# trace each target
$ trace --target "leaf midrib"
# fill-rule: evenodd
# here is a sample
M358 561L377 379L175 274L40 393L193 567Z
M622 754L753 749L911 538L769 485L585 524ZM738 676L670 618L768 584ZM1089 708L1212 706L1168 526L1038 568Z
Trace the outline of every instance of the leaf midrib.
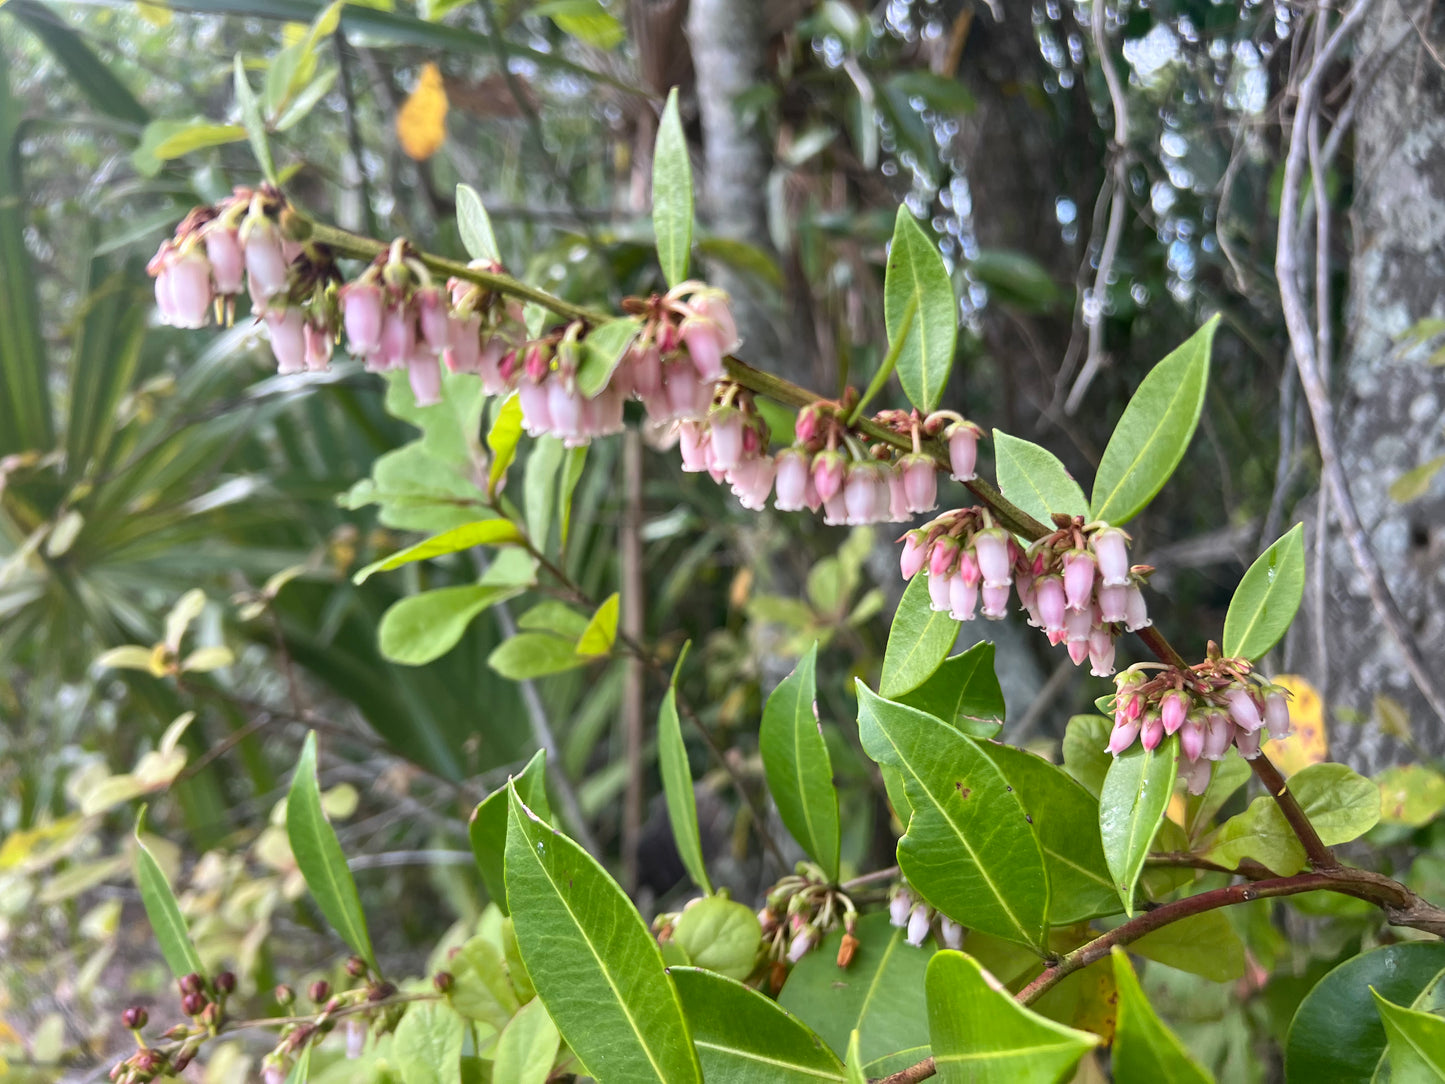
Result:
M697 1047L713 1050L720 1053L733 1055L745 1060L789 1070L821 1079L843 1081L845 1077L833 1071L820 1069L760 1054L739 1048L699 1039L695 1039L693 1044Z

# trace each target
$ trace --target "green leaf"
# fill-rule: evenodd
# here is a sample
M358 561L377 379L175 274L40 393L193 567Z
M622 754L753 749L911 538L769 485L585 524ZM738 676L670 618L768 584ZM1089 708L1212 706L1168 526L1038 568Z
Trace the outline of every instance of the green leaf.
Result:
M974 742L932 716L879 697L857 681L860 739L870 758L901 771L912 814L897 848L899 868L911 885L930 904L964 926L1036 947L1044 945L1050 891L1042 852L1021 800L995 765Z
M1186 799L1186 814L1184 827L1189 840L1197 839L1202 830L1229 799L1253 775L1249 765L1235 750L1226 751L1225 758L1216 762L1212 770L1210 781L1202 795L1188 795Z
M378 646L382 655L390 661L403 665L418 666L431 662L450 651L459 641L474 618L487 609L520 593L521 587L473 584L441 588L402 598L390 606L382 616L378 629Z
M274 161L272 157L260 105L246 74L242 58L239 53L234 56L233 68L235 93L245 130L258 164L265 178L273 184L278 184Z
M847 1084L868 1084L869 1075L864 1069L860 1049L860 1033L854 1029L850 1034L846 1054L846 1060L845 1071Z
M1062 753L1065 770L1088 791L1097 798L1101 794L1104 782L1114 759L1106 750L1113 723L1111 719L1096 715L1075 715L1068 720L1062 744Z
M1045 525L1051 524L1051 514L1056 512L1074 516L1088 516L1088 503L1081 488L1064 466L1053 454L1036 444L1013 436L995 428L993 435L998 486L1006 498Z
M1005 713L1005 703L995 670L995 646L986 640L957 655L947 658L921 685L892 699L931 715L973 738L992 738L999 732Z
M1177 738L1171 737L1151 752L1137 744L1115 758L1109 768L1099 796L1101 837L1106 861L1125 911L1132 917L1134 913L1134 892L1152 841L1169 803L1176 777L1179 756Z
M1245 947L1230 921L1222 910L1210 910L1178 920L1152 931L1129 946L1130 952L1169 966L1219 982L1229 982L1241 977L1245 970Z
M939 1080L943 1084L1051 1084L1065 1078L1082 1056L1101 1042L1097 1036L1056 1023L1019 1004L971 958L958 951L941 950L929 962L926 981L931 1046Z
M1156 365L1136 390L1112 434L1098 467L1091 504L1090 518L1121 526L1145 507L1172 474L1182 458L1197 425L1205 398L1212 342L1220 317L1214 316L1188 340Z
M512 680L524 680L561 672L586 665L593 660L577 654L573 643L548 633L521 633L503 642L489 654L488 663L499 674Z
M1388 1038L1383 1022L1373 1005L1376 994L1398 1004L1411 1003L1445 966L1445 942L1396 943L1349 958L1324 976L1301 1001L1290 1024L1285 1043L1285 1084L1315 1084L1320 1081L1342 1084L1369 1084L1386 1049Z
M1358 838L1379 822L1381 795L1377 785L1342 764L1320 763L1306 766L1290 778L1288 785L1324 843L1330 847ZM1206 858L1231 867L1248 857L1281 875L1290 875L1304 868L1306 857L1302 847L1271 795L1256 798L1245 811L1226 821L1212 838Z
M456 188L457 223L463 245L471 259L501 262L500 252L489 216L479 195L470 185L459 183Z
M351 949L364 959L374 972L378 969L355 884L338 840L322 807L317 776L315 731L308 733L292 781L286 803L286 832L297 865L322 913Z
M900 600L891 625L879 685L882 695L893 699L916 689L937 671L957 639L959 624L945 612L934 612L931 608L926 575L918 574L910 580Z
M1281 638L1292 622L1302 599L1305 582L1305 555L1303 539L1303 524L1297 524L1263 553L1248 569L1231 599L1223 631L1223 651L1226 656L1256 659L1267 653Z
M515 524L506 519L497 518L480 520L457 527L412 545L371 563L354 574L353 582L359 586L377 572L393 570L408 564L473 548L482 545L507 545L521 543L522 537Z
M747 978L755 968L762 938L761 926L756 913L748 906L720 895L704 898L688 906L679 917L673 929L672 940L684 950L693 965L740 981Z
M402 1084L461 1084L460 1060L466 1037L466 1021L446 1003L424 1001L409 1005L395 1031L391 1047L391 1057L400 1073Z
M533 442L526 463L523 496L526 532L534 547L542 551L549 548L552 521L557 505L557 487L559 476L567 451L559 438L549 435L542 435Z
M833 782L833 771L820 721L815 714L817 645L816 641L792 672L777 685L764 706L759 735L759 746L769 789L785 826L831 881L839 877L840 830L837 792Z
M621 317L603 322L588 333L581 343L581 355L575 376L577 389L586 398L594 398L606 388L613 374L641 330L641 322L639 317Z
M1423 764L1409 764L1390 767L1376 775L1375 780L1381 792L1381 823L1422 827L1436 818L1445 808L1445 775Z
M678 92L675 86L669 93L658 127L653 162L653 207L652 216L658 256L664 277L669 286L675 286L687 279L694 215L692 177L687 145L678 110Z
M1118 993L1116 1030L1113 1047L1113 1078L1123 1084L1146 1081L1167 1084L1213 1084L1210 1075L1196 1063L1179 1039L1158 1018L1142 990L1124 949L1116 946L1112 950L1116 985Z
M713 890L706 871L698 824L694 788L685 745L682 738L676 702L676 674L663 699L659 715L657 741L659 765L662 777L669 819L680 857L692 881L707 894L711 894Z
M654 938L624 893L600 865L570 839L552 829L523 805L514 785L509 783L509 817L505 867L506 888L519 948L527 973L563 1038L575 1054L583 1071L603 1081L657 1081L663 1084L700 1083L701 1072L686 1021Z
M560 1036L541 999L533 999L523 1006L501 1032L494 1050L492 1080L521 1084L546 1084L559 1050Z
M1049 882L1049 925L1067 926L1086 919L1118 913L1119 901L1103 851L1099 826L1099 803L1087 790L1059 768L1036 755L1010 746L989 742L978 745L1003 774L1027 810L1044 856Z
M967 265L969 277L987 287L991 298L1030 312L1046 312L1060 304L1066 298L1047 270L1033 258L1023 253L1005 249L983 249Z
M63 67L71 85L83 95L90 104L107 116L132 125L144 125L149 117L146 109L114 73L86 44L84 39L69 27L59 13L49 6L29 0L11 0L6 6L6 14L20 22L43 43L54 59ZM8 148L11 142L4 140L0 144Z
M1445 466L1445 455L1437 456L1402 474L1391 483L1388 489L1388 494L1393 501L1404 504L1417 500L1428 492L1435 475Z
M310 1077L310 1065L314 1046L307 1044L302 1050L285 1079L285 1084L308 1084Z
M1432 1014L1396 1005L1371 990L1386 1033L1391 1084L1438 1084L1445 1081L1445 1019Z
M843 1064L811 1029L768 997L734 979L692 967L674 967L670 972L678 990L708 1084L790 1084L821 1080L844 1081Z
M508 468L514 459L522 431L522 412L519 397L514 393L503 402L487 437L487 444L492 453L492 459L489 469L487 491L494 495Z
M168 967L177 979L192 973L204 975L202 963L191 939L166 875L142 839L146 809L144 805L138 815L135 831L136 852L134 874L146 914Z
M454 979L447 996L448 1004L468 1019L486 1024L496 1031L504 1029L520 1008L520 1001L512 980L510 965L503 948L486 934L480 933L466 940L453 955L449 954L448 968Z
M589 625L589 618L559 600L547 599L530 608L518 618L517 625L521 630L544 632L575 642Z
M584 445L567 451L558 490L558 503L560 527L560 548L565 553L569 535L572 507L572 497L586 461L588 446Z
M864 1064L904 1049L928 1044L928 1019L924 985L928 961L934 948L907 946L903 930L890 926L886 912L862 915L856 924L857 948L848 969L838 969L835 958L845 931L838 927L791 969L777 1002L819 1035L835 1053L846 1051L852 1031L859 1032L861 1058Z
M598 608L579 637L575 649L580 656L599 657L610 654L616 641L619 617L620 595L614 592Z
M224 125L205 122L190 123L178 131L172 131L163 139L151 148L151 152L159 162L181 157L195 150L237 142L248 137L246 129L239 125Z
M489 897L504 915L509 913L506 900L503 863L507 833L508 805L507 789L505 783L486 797L477 805L468 822L468 838L475 862ZM545 788L545 751L539 749L532 757L522 771L513 777L524 804L543 820L551 822L552 816Z
M626 32L620 21L603 7L599 0L548 0L532 9L533 14L549 16L563 32L589 45L605 50L612 50L626 38Z
M885 319L890 345L902 337L897 363L898 378L910 402L925 414L937 408L953 364L957 335L957 303L948 271L941 254L905 205L898 208L886 266L884 294Z

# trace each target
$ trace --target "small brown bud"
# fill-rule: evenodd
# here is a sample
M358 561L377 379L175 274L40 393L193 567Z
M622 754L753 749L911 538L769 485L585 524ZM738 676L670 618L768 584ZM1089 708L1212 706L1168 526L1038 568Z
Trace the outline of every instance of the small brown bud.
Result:
M228 970L224 970L217 975L214 981L216 989L218 993L227 995L235 991L236 983L236 977L234 973Z
M445 994L452 989L454 982L453 976L450 972L444 971L438 971L433 978L433 984L436 990L440 993Z
M295 994L293 989L287 985L283 984L277 986L274 991L274 998L282 1008L289 1007L295 1000Z
M359 957L353 955L346 961L346 970L349 976L356 978L360 978L366 975L367 971L367 965L365 961Z
M839 968L846 968L850 965L859 944L859 939L849 932L845 932L839 947L836 963Z
M182 1011L189 1016L195 1017L200 1015L209 1004L203 994L195 992L185 994L181 1001Z
M327 1000L330 994L330 984L324 979L313 982L309 988L308 995L312 1002L320 1004Z
M122 1015L122 1025L129 1030L138 1030L144 1028L148 1022L148 1015L146 1010L139 1006L133 1006L126 1009Z
M175 1059L172 1066L173 1073L180 1073L190 1064L196 1051L190 1050L183 1050Z
M385 1000L397 992L396 986L389 982L383 981L372 984L367 990L367 1000L371 1002L379 1002Z
M173 1041L180 1041L190 1036L191 1030L187 1025L181 1024L175 1024L164 1033L164 1038Z
M180 992L184 995L189 994L198 994L203 992L205 987L204 979L197 973L193 972L182 977L179 981Z

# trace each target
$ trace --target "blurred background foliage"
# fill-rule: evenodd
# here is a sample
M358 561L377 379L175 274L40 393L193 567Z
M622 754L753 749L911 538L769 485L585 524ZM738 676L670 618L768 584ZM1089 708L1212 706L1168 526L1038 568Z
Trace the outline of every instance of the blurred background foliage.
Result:
M474 920L483 901L466 868L464 819L475 802L546 741L593 837L654 898L668 895L681 873L656 802L639 839L623 840L623 794L632 775L649 801L659 791L649 743L640 767L625 757L628 718L654 718L660 684L627 704L625 662L606 661L520 685L493 672L487 657L540 595L488 611L436 662L402 667L380 654L376 630L388 606L423 589L470 583L483 571L468 553L353 585L352 571L438 525L411 497L372 503L389 478L428 485L408 393L342 362L326 375L277 378L245 315L230 330L182 334L156 322L144 263L186 210L260 178L233 96L234 55L258 91L287 194L313 214L356 230L460 257L453 192L460 181L481 192L511 271L572 300L603 305L658 287L648 217L649 156L661 95L678 83L702 187L726 144L707 128L706 65L692 63L702 15L682 1L367 0L324 11L311 0L203 0L81 4L10 0L0 10L0 794L0 1043L45 1079L103 1064L118 1008L159 987L161 971L126 871L133 800L150 795L153 831L185 844L164 850L207 958L239 964L245 993L326 970L336 953L302 896L272 812L307 727L324 736L323 786L380 927L382 956L415 964L449 923ZM1296 17L1285 4L1124 0L1104 20L1128 91L1128 143L1121 148L1086 3L784 0L759 16L756 78L727 106L763 162L751 228L733 229L706 199L698 253L744 300L745 358L830 394L866 380L880 357L883 250L900 199L936 233L963 299L961 348L946 407L1051 447L1087 478L1131 387L1212 310L1225 315L1205 422L1175 485L1135 525L1141 554L1161 568L1156 619L1186 652L1200 653L1241 570L1315 483L1311 455L1280 396L1286 344L1271 277L1279 150L1271 125ZM891 547L789 516L742 516L723 490L679 473L670 456L629 456L617 437L590 448L572 498L569 541L550 550L593 601L620 589L619 547L642 547L642 633L665 657L696 644L685 684L735 772L757 783L756 724L763 696L816 637L824 718L852 719L850 674L875 675L897 579ZM1008 624L994 629L1014 740L1057 744L1069 714L1103 691ZM716 761L693 749L708 843L745 899L769 876ZM886 816L859 756L836 755L845 796L845 864L856 871L885 865ZM1254 1078L1243 1015L1211 1031L1202 1002L1197 1049L1233 1081ZM1334 945L1276 946L1281 970L1321 967L1374 927L1361 918ZM556 482L538 444L511 473L514 492ZM1113 183L1123 187L1119 241L1096 291ZM135 670L96 663L124 644L149 653ZM205 596L177 635L167 616L195 589ZM243 1079L241 1051L206 1079ZM1278 1030L1294 1002L1260 1009Z

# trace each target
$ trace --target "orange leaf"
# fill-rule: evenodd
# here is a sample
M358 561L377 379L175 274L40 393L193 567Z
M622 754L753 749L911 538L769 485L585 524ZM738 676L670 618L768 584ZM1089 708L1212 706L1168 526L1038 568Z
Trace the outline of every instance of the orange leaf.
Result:
M439 150L446 138L446 117L448 110L448 101L441 74L436 64L428 62L422 69L417 85L399 111L396 120L397 135L401 147L408 156L419 161L429 158Z

